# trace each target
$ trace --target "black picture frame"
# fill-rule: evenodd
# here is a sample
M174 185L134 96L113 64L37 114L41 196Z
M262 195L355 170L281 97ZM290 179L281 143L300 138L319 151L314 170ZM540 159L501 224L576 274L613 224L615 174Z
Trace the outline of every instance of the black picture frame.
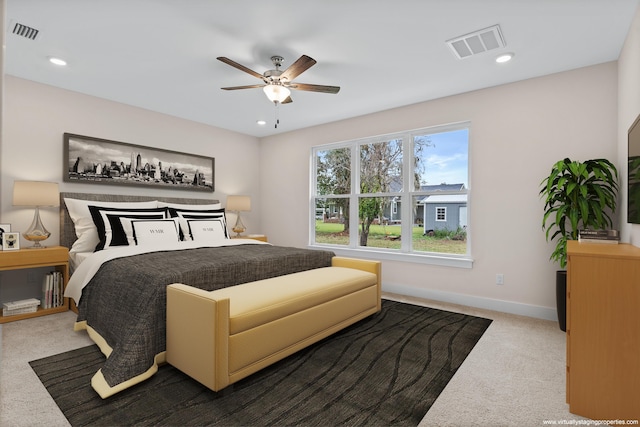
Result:
M155 187L193 191L213 192L215 188L215 158L144 146L64 132L63 141L63 181L79 183Z

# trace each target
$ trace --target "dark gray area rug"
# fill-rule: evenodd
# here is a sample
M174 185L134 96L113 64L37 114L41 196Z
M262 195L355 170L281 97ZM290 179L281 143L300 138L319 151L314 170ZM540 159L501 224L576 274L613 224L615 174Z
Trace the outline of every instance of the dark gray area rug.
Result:
M421 420L490 324L492 320L397 302L384 300L382 311L237 383L225 392L214 393L169 365L163 365L153 378L105 400L101 399L90 386L91 378L104 362L104 357L95 345L30 362L32 367L72 426L145 426L149 425L178 426L274 426L417 425Z

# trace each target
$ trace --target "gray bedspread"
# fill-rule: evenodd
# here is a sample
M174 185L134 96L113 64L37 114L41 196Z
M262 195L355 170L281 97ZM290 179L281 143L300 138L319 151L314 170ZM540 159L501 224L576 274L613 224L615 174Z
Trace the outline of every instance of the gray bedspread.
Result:
M106 382L112 387L147 371L154 365L154 357L166 349L166 286L173 283L182 283L208 290L213 290L243 283L331 265L332 252L266 245L240 245L225 247L202 248L176 251L156 252L111 260L104 264L84 289L79 305L78 321L84 321L105 339L112 351L101 370Z

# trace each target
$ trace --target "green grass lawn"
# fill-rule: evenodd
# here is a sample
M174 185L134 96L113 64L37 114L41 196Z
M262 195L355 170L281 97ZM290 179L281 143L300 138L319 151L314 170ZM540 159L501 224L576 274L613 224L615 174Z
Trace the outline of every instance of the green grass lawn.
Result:
M453 240L446 238L442 238L423 236L423 227L413 227L413 251L435 252L457 254L466 254L466 241ZM395 249L400 249L401 240L391 240L386 236L400 236L401 230L401 225L390 225L386 226L378 225L371 225L367 243L368 247ZM343 233L344 228L343 224L332 223L328 223L318 220L315 225L316 237L316 242L326 244L345 245L349 245L349 235Z

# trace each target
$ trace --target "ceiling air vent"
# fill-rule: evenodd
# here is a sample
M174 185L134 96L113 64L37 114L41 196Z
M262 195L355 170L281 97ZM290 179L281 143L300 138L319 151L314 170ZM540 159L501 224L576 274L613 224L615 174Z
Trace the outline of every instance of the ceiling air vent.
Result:
M446 42L451 48L458 59L463 59L495 49L504 47L505 43L499 25L490 27L457 37Z
M13 34L24 37L31 40L35 40L38 35L40 31L32 27L13 21L12 20L10 28Z

